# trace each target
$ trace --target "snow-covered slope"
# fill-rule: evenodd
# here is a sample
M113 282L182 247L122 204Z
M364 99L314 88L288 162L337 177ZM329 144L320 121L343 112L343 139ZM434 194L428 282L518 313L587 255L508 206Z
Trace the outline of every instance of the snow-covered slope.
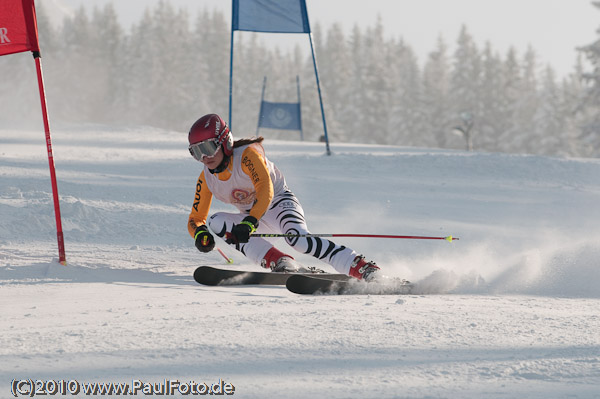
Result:
M461 397L598 398L600 382L600 230L600 161L593 159L566 159L378 146L332 144L333 156L326 156L321 143L266 141L267 154L287 176L288 184L303 204L311 230L316 233L354 233L459 236L456 242L377 239L336 239L378 262L387 274L417 282L425 295L393 296L299 297L280 287L204 287L194 284L190 274L200 263L227 266L218 253L199 254L187 233L186 223L200 166L187 153L185 134L152 129L79 126L52 131L68 266L57 265L54 216L43 132L0 131L0 362L0 396L8 396L13 378L116 382L180 380L212 383L222 379L234 385L236 398L274 397L381 398ZM232 267L259 270L223 243L217 244L236 261ZM316 266L314 259L298 254L299 261ZM212 210L233 209L215 201Z

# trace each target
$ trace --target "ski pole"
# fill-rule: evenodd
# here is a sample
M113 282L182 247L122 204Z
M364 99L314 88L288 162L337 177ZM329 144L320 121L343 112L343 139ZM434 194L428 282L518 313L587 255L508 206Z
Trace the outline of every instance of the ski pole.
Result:
M302 238L317 237L321 238L326 237L338 237L373 238L384 238L407 239L412 239L445 240L451 242L455 240L459 240L459 237L453 237L452 235L439 237L425 236L394 235L385 235L363 234L268 234L270 233L264 234L252 234L251 237L275 238L275 237L292 238Z
M232 264L234 262L233 259L229 258L221 249L217 247L218 252L222 255L227 262L228 264Z

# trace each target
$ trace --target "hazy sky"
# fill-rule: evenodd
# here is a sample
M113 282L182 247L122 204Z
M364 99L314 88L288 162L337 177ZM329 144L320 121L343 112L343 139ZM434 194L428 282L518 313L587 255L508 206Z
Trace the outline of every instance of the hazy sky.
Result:
M540 63L548 63L554 67L559 76L572 72L577 53L575 48L595 41L597 37L596 29L600 27L600 10L591 5L591 0L307 0L307 4L310 22L313 27L318 21L326 31L328 24L339 22L348 32L356 24L365 27L374 25L378 15L382 18L386 33L391 37L402 38L413 48L422 62L430 51L434 49L438 36L442 35L452 50L459 33L461 25L465 24L480 46L489 40L494 49L504 54L510 46L514 46L522 56L529 44L538 52ZM125 26L138 21L145 8L154 5L159 0L37 0L74 7L84 4L90 7L112 2L120 16L121 23ZM174 6L187 8L192 16L204 8L222 10L229 19L231 14L231 0L169 0ZM284 35L295 41L307 40L301 35ZM277 36L277 42L281 42L281 35L263 34L268 42L270 37Z

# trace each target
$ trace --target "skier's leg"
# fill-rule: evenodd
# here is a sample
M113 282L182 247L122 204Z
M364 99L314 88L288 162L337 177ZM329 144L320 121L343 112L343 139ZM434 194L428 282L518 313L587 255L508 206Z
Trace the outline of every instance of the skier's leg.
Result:
M350 248L338 245L331 241L323 238L315 237L288 237L285 241L297 251L314 257L329 264L339 273L348 274L358 278L362 278L362 272L358 274L358 270L363 266L361 261L363 258ZM300 235L309 233L306 223L302 206L292 192L287 191L273 199L271 207L262 219L270 220L273 225L276 220L282 233L287 234L295 234Z

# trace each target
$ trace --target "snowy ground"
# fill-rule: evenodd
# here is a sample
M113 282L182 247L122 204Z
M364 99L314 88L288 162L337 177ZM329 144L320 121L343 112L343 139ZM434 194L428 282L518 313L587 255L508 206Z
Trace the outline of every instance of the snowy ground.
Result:
M198 264L226 265L218 253L200 254L187 234L186 223L200 166L187 154L185 134L150 129L79 126L52 131L68 262L67 268L58 264L50 184L43 132L0 131L0 397L10 397L13 379L92 382L159 383L169 380L212 384L222 380L234 386L234 398L600 398L600 160L562 159L527 156L455 152L406 148L332 144L333 156L325 156L323 144L266 141L267 153L287 176L288 184L303 203L311 230L316 233L358 233L457 236L457 242L359 239L338 240L377 261L388 274L418 282L422 295L301 297L278 287L205 287L196 285L190 276ZM222 243L218 245L243 269L258 269ZM215 201L212 210L232 209ZM313 259L297 256L305 264L315 265Z

